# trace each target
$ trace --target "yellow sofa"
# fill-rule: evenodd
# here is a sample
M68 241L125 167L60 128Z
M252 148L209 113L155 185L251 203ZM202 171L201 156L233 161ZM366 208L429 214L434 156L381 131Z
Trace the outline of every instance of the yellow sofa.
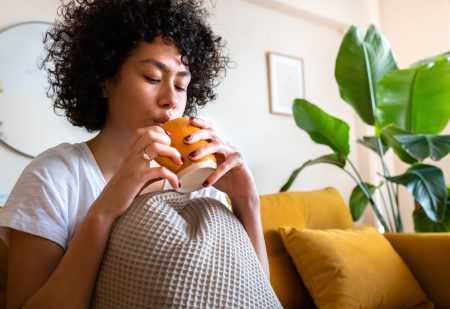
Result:
M271 283L284 308L315 308L314 304L281 240L278 228L284 226L315 229L343 228L353 228L353 223L347 207L338 192L332 188L326 188L322 190L303 192L288 192L261 196L261 214L269 261L271 276ZM440 233L432 234L384 234L408 266L430 300L435 304L437 309L443 309L450 308L450 234ZM7 246L0 240L0 308L4 308L6 284L7 264Z
M287 226L300 228L319 229L342 229L354 227L350 213L348 209L338 192L332 188L326 188L322 190L303 192L287 192L261 196L261 214L268 255L272 285L284 308L316 308L285 247L278 231L279 227ZM391 244L407 265L428 297L435 305L437 309L450 308L450 233L430 233L428 234L384 234Z

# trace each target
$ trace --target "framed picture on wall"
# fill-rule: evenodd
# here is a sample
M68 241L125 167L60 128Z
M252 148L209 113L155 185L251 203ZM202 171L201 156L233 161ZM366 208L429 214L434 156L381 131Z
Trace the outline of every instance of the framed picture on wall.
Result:
M268 52L267 55L270 105L270 112L275 114L288 115L293 115L292 108L294 99L299 98L304 98L305 94L304 83L304 66L303 59L296 57L288 56L272 52Z

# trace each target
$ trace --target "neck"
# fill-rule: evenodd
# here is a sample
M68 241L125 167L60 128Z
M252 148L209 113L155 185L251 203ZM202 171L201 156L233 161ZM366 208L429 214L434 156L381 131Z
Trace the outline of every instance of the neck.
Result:
M109 129L106 127L100 131L98 135L91 139L87 143L107 183L112 176L118 169L121 161L128 151L132 138L132 133L129 132L125 133L122 131L116 131L113 129Z

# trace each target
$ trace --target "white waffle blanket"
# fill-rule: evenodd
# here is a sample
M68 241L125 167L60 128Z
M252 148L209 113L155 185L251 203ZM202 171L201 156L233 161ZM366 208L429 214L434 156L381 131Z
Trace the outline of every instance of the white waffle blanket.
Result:
M140 195L114 226L98 277L92 304L93 308L101 309L178 308L282 308L260 265L249 238L239 221L226 206L212 198L191 198L191 193L183 194L172 191Z

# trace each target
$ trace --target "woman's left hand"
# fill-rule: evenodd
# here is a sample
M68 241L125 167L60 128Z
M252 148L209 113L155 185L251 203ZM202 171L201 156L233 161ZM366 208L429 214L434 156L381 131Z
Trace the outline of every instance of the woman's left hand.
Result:
M200 140L208 140L208 144L196 150L194 156L190 156L193 160L201 158L209 154L214 154L217 161L217 168L207 179L204 184L204 187L213 186L219 190L227 194L231 200L241 200L257 198L258 195L255 184L249 169L245 163L242 154L232 145L219 137L212 124L201 118L190 118L190 124L201 129L191 134L190 137L185 138L185 143L192 144Z
M195 151L195 155L190 157L194 160L201 158L209 154L214 154L217 161L217 168L207 179L204 185L206 187L212 185L219 190L227 194L231 201L233 208L233 212L242 224L250 239L260 262L266 274L269 279L269 267L259 208L259 199L255 184L249 169L244 161L242 155L234 146L220 138L211 124L203 119L195 118L190 120L191 124L201 129L191 134L191 137L184 140L187 144L191 144L201 140L206 140L210 143L201 147Z

